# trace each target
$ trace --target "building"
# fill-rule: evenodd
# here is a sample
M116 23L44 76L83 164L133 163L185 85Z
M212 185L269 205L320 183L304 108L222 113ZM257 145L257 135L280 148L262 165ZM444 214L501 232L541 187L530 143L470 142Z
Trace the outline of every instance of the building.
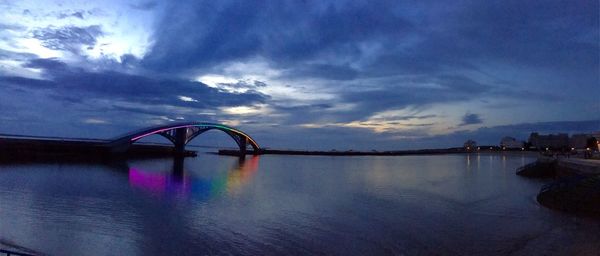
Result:
M570 148L579 149L583 149L587 148L588 144L588 141L592 136L588 134L573 134L569 140L569 146Z
M500 143L501 148L506 149L520 149L524 147L524 143L523 141L519 141L512 137L507 137L509 136L502 138L501 142Z
M598 132L593 132L591 135L591 137L596 139L596 145L597 151L600 151L600 131L596 131Z
M477 147L477 143L474 141L470 139L468 140L464 143L463 148L467 150L475 150Z
M529 144L530 143L532 147L542 150L547 148L550 149L554 149L569 148L569 137L567 133L554 134L544 135L540 135L536 132L530 134L529 140Z

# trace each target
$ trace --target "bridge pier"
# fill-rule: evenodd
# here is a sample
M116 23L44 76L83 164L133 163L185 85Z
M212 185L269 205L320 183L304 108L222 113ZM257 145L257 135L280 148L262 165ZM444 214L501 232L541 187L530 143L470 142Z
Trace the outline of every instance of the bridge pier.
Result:
M187 128L177 128L175 131L175 139L174 143L175 147L175 153L178 155L183 155L185 151L185 147L187 138Z
M248 139L245 137L240 137L240 156L245 158L246 154Z

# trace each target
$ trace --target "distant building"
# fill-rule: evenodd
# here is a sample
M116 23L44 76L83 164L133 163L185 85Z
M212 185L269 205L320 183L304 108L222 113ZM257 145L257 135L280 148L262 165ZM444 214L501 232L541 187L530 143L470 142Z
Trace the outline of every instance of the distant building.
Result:
M585 149L588 145L588 141L592 136L588 134L573 134L569 140L569 147L577 149Z
M598 132L594 132L590 135L595 138L599 141L600 141L600 131L596 131Z
M568 134L564 133L556 134L540 135L536 132L530 135L529 139L529 143L534 147L538 149L546 149L544 148L554 149L567 148L569 145L569 139Z
M508 137L508 136L501 139L500 146L504 149L519 149L524 147L524 143L523 141L519 141L512 137Z
M477 147L477 143L474 141L470 139L468 140L464 143L463 148L467 150L475 150Z
M596 147L599 152L600 150L600 131L599 131L592 133L591 136L596 139Z

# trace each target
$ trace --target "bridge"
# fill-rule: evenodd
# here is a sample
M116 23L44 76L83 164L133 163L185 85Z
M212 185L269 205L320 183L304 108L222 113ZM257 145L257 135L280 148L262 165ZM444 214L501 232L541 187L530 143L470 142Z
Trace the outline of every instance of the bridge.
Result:
M111 152L119 153L127 151L133 143L145 137L153 135L159 135L165 137L174 144L176 153L183 153L187 144L197 136L205 132L213 129L223 131L235 141L239 148L241 155L245 155L249 144L253 148L253 154L258 154L260 147L249 135L235 128L221 124L198 122L185 122L183 123L176 123L146 128L128 133L118 137L106 144L110 148Z
M263 152L255 140L245 133L235 128L222 124L198 122L179 122L142 129L128 133L110 140L75 138L47 137L0 134L0 159L12 159L22 155L26 160L30 156L46 156L51 155L62 156L66 155L86 158L101 157L118 154L139 155L156 155L173 154L183 156L194 152L185 151L185 146L197 136L209 130L219 130L224 132L232 138L238 146L240 151L236 153L242 156L247 155L249 146L253 149L252 153L256 155ZM168 139L174 145L174 151L167 147L160 147L155 145L141 144L133 145L136 141L152 135L159 135Z

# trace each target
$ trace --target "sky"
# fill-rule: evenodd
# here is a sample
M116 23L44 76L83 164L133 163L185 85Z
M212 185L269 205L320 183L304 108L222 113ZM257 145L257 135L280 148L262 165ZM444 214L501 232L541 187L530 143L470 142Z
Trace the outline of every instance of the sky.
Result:
M171 122L196 121L223 123L245 131L264 147L288 149L341 149L380 150L449 147L459 146L469 138L481 144L498 144L503 135L525 140L530 132L553 133L575 133L600 131L600 35L599 1L226 1L117 1L22 1L0 0L0 134L13 134L97 138L109 138L137 129ZM198 144L211 143L210 136L201 136Z

